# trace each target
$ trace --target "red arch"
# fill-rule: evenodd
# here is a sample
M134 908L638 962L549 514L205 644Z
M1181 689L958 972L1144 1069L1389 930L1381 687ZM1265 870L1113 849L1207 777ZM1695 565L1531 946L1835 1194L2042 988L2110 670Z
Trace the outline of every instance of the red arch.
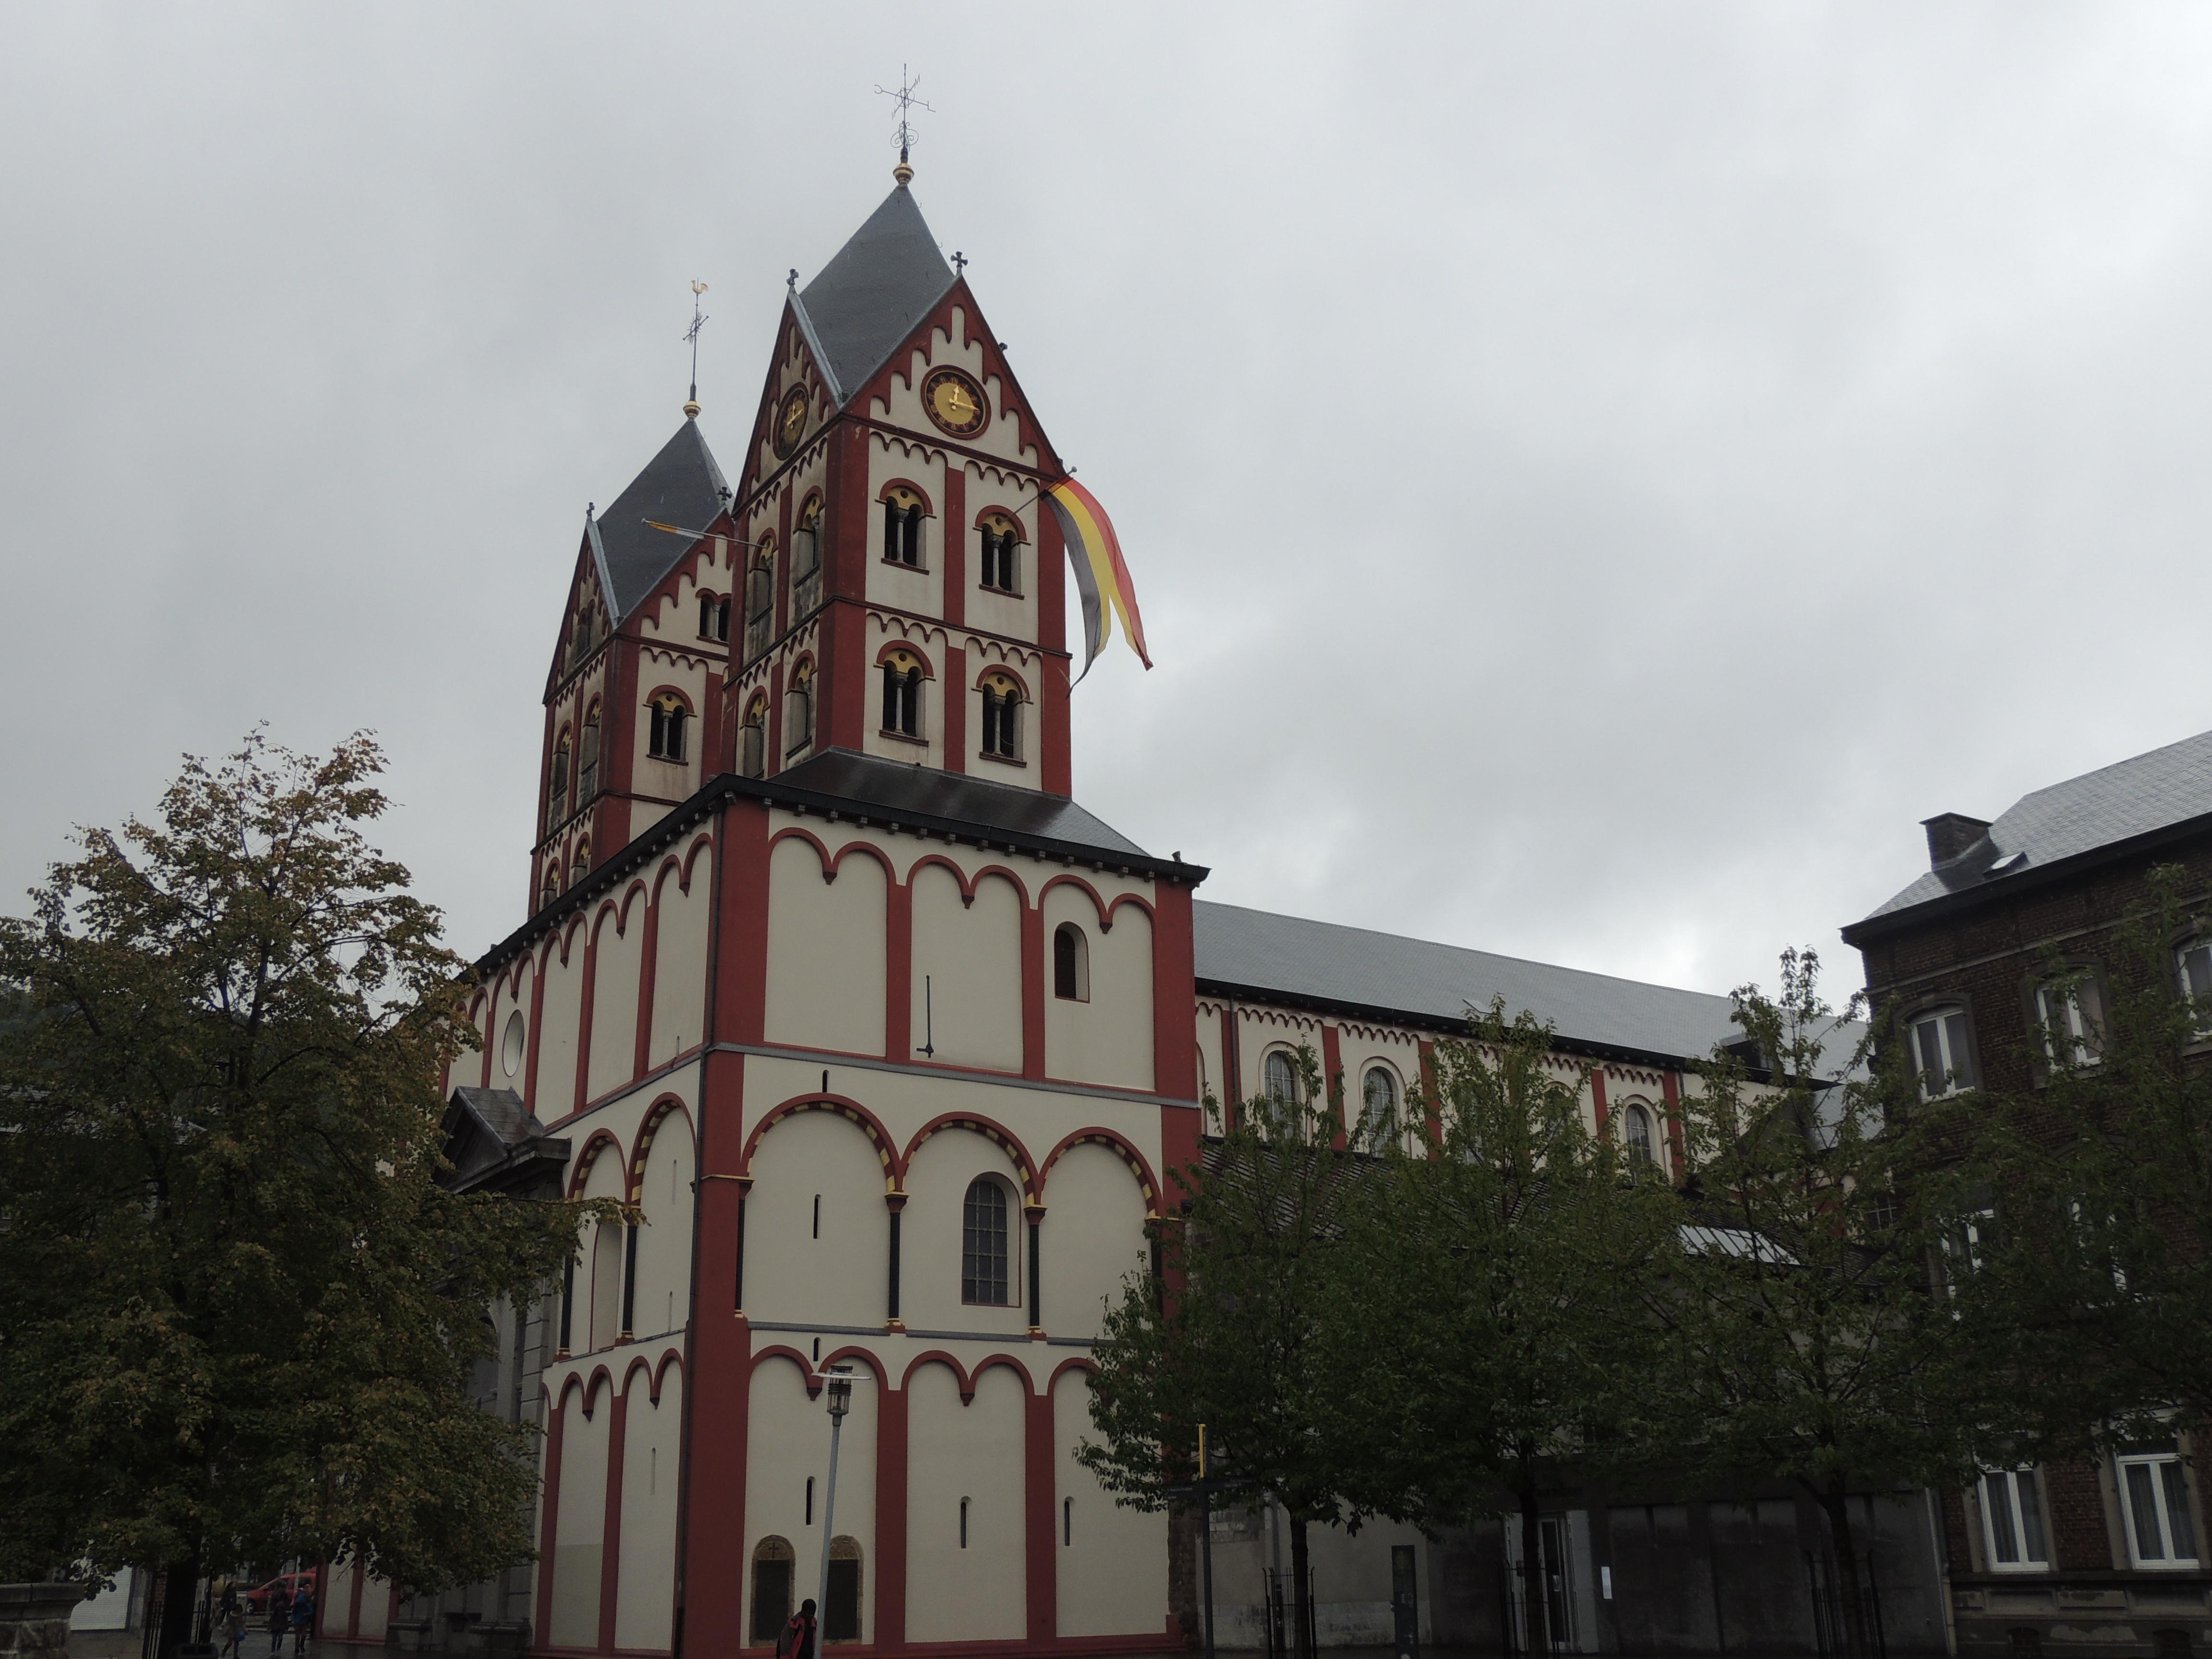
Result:
M914 1376L925 1365L939 1362L951 1369L955 1376L959 1395L963 1405L972 1400L973 1386L971 1378L957 1358L946 1351L933 1349L915 1357L906 1368L902 1376L899 1387L902 1393L910 1388Z
M988 1356L979 1361L970 1376L970 1399L974 1385L986 1371L995 1367L1003 1367L1013 1370L1021 1379L1025 1394L1035 1394L1035 1380L1024 1363L1014 1355L1002 1352Z
M672 684L664 682L657 684L646 693L643 706L650 706L654 700L665 693L675 696L689 715L696 719L696 712L693 699L682 688Z
M771 855L776 845L787 838L803 839L816 849L825 884L834 882L844 859L854 854L863 854L878 861L884 872L887 885L898 885L897 872L887 854L872 842L858 839L848 842L833 856L823 841L805 827L793 826L781 830L770 839L769 848Z
M1018 1137L995 1121L973 1112L945 1113L923 1125L904 1148L901 1168L902 1179L920 1147L940 1131L951 1127L968 1128L983 1135L1011 1155L1021 1176L1028 1202L1039 1202L1039 1179L1035 1163Z
M750 1368L757 1371L763 1361L779 1357L788 1358L794 1362L801 1371L807 1394L811 1399L819 1394L823 1381L814 1370L812 1362L804 1354L790 1346L777 1344L758 1351L752 1357Z
M817 1092L789 1098L768 1110L748 1139L739 1159L739 1175L750 1177L751 1162L760 1141L776 1123L800 1111L811 1109L830 1111L855 1123L875 1146L894 1189L902 1186L906 1164L890 1133L878 1117L860 1102L841 1095L824 1095Z
M611 1393L615 1389L614 1378L608 1366L602 1363L595 1365L583 1385L583 1413L587 1420L592 1416L600 1384L604 1382Z
M577 1156L571 1170L566 1196L573 1199L580 1194L605 1147L612 1147L618 1162L624 1158L618 1139L609 1129L600 1128L593 1131ZM626 1196L629 1190L629 1182L625 1175L624 1190Z
M988 505L977 511L970 528L981 532L986 520L994 516L1006 520L1013 528L1018 544L1028 546L1028 538L1015 509L998 505Z
M690 846L682 855L683 872L682 880L687 892L695 876L696 861L703 854L710 854L714 844L712 835L702 834L695 838Z
M1145 911L1149 920L1157 924L1157 913L1152 902L1136 893L1122 893L1109 902L1088 879L1071 872L1061 872L1050 878L1040 890L1037 902L1041 908L1045 897L1054 887L1064 884L1079 887L1091 898L1102 933L1111 933L1115 913L1123 904L1133 905Z
M1026 678L1014 669L1001 662L986 662L977 672L972 689L981 690L986 680L993 674L1000 674L1013 681L1021 694L1022 702L1035 702L1034 696Z
M1045 1392L1048 1397L1062 1376L1072 1370L1080 1370L1095 1375L1101 1370L1096 1360L1079 1355L1062 1360L1054 1370L1048 1382Z
M653 1362L642 1352L630 1359L623 1372L620 1391L625 1396L629 1393L633 1379L641 1370L647 1376L648 1397L657 1403L659 1390L654 1376Z
M904 488L921 498L924 507L925 517L931 518L937 516L935 507L929 494L919 483L905 477L893 477L885 481L874 499L878 505L887 499L893 489Z
M848 1358L857 1358L866 1364L879 1386L887 1385L887 1371L877 1356L869 1350L854 1345L848 1345L827 1354L819 1363L819 1369L825 1373L831 1365Z
M1077 1145L1093 1144L1103 1146L1115 1152L1138 1179L1150 1217L1161 1213L1160 1186L1147 1160L1135 1145L1117 1132L1100 1126L1076 1130L1058 1143L1045 1159L1037 1174L1041 1197L1052 1170L1063 1155Z
M653 1397L657 1401L665 1386L667 1373L672 1368L688 1377L684 1369L681 1349L672 1346L666 1350L655 1365L653 1385Z
M685 1103L673 1093L664 1093L653 1101L641 1121L625 1171L625 1195L632 1204L642 1203L641 1179L651 1146L661 1126L671 1115L681 1114L696 1142L696 1127Z
M879 650L872 665L881 667L893 653L902 652L915 658L921 663L925 681L933 682L937 678L935 668L924 647L902 638L887 641Z

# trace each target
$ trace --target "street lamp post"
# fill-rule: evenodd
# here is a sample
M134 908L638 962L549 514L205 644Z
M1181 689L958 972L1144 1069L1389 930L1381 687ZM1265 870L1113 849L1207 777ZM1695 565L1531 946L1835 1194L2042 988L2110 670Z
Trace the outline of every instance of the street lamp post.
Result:
M816 1654L820 1655L826 1644L827 1595L834 1530L834 1510L839 1448L842 1422L850 1408L854 1380L848 1370L840 1368L828 1374L825 1390L827 1407L833 1428L823 1509L822 1543L817 1596Z

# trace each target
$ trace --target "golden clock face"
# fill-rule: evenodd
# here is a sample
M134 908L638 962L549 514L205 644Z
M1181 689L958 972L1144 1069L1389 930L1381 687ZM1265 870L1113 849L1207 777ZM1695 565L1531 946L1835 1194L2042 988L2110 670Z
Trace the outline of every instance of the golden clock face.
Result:
M934 423L951 436L970 436L981 431L989 420L983 392L973 380L958 369L942 367L930 374L922 385L922 398L925 409Z
M779 409L774 422L773 446L778 459L787 458L795 447L805 428L808 410L808 398L805 387L794 387L786 397Z

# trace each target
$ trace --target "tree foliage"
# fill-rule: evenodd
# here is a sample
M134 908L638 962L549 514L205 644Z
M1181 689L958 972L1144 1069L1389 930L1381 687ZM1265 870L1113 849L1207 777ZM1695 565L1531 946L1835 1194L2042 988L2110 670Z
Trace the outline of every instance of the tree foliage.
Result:
M384 811L377 745L356 735L324 759L293 755L256 735L219 765L189 759L152 821L81 833L81 856L52 868L27 916L0 921L0 981L11 1003L0 1030L0 1577L24 1577L87 1559L95 1567L359 1558L370 1570L418 1589L470 1581L527 1555L534 1468L527 1434L477 1408L469 1387L497 1297L527 1298L556 1275L583 1218L580 1206L457 1196L441 1188L441 1070L466 1038L465 965L439 944L439 912L409 893L407 871L366 845L361 828Z

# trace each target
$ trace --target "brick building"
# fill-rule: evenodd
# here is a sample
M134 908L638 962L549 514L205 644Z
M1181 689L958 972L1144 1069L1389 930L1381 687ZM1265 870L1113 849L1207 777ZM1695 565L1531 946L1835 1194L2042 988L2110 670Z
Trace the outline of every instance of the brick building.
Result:
M1875 1004L1895 1007L1923 1094L2033 1090L2046 1030L2094 1027L2100 999L2099 977L2118 922L2148 902L2148 872L2162 864L2183 866L2196 893L2212 889L2212 732L2027 794L1991 822L1951 811L1925 820L1930 868L1842 936L1862 954ZM1987 1474L1974 1491L1944 1495L1946 1541L1959 1651L2190 1652L2212 1640L2212 1573L2199 1472L2186 1436L2094 1463L2062 1463ZM2192 937L2174 942L2176 987L2212 994L2212 942Z

